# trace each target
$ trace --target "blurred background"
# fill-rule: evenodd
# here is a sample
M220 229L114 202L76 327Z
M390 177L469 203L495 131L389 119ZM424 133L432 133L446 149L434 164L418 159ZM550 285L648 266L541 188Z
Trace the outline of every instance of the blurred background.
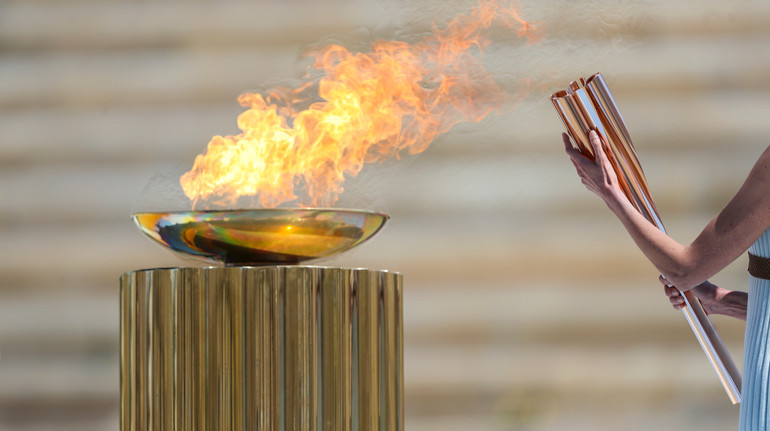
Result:
M768 142L770 103L770 3L759 1L576 1L521 2L521 15L544 29L543 40L532 46L514 38L497 40L486 54L501 83L524 97L517 107L476 124L465 124L438 138L424 154L369 169L346 186L352 197L344 203L388 212L393 219L379 235L357 250L318 264L395 270L405 275L405 355L406 427L410 430L737 430L738 406L732 406L680 312L670 309L656 274L603 204L581 186L559 142L562 126L547 97L579 77L602 71L625 117L667 229L677 239L688 243L730 198ZM188 265L150 242L132 225L129 215L162 191L147 186L151 179L187 168L213 135L236 133L237 94L302 76L301 49L331 38L359 42L381 37L405 38L429 30L430 21L468 12L475 2L352 0L239 1L5 0L0 4L0 430L118 430L118 276L134 269ZM718 316L713 319L738 364L742 361L743 323ZM713 280L726 287L746 289L746 260L742 257ZM523 79L529 80L528 93L518 93Z

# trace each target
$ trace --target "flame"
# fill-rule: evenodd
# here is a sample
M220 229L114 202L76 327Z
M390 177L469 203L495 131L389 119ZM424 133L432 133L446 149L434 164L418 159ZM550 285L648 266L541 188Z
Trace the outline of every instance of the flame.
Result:
M521 18L515 9L489 0L482 0L470 14L454 18L442 30L434 26L432 34L413 44L400 41L375 41L368 52L352 52L340 45L331 44L309 53L315 59L310 74L322 76L294 88L278 88L267 94L243 93L238 102L247 109L238 116L237 123L241 133L233 136L216 136L209 142L206 154L197 155L193 167L179 179L183 190L194 206L203 201L220 205L233 205L241 196L258 196L262 207L276 207L283 203L298 200L298 189L304 189L301 206L333 205L342 191L345 177L358 175L364 165L399 156L404 151L411 155L424 151L435 137L463 121L480 121L505 101L505 94L485 70L477 57L489 43L482 33L494 25L516 31L517 36L532 42L538 37L535 27Z

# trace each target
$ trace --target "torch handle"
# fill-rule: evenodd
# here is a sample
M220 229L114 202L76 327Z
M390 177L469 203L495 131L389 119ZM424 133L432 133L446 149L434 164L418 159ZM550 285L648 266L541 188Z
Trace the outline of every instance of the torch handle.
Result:
M736 404L741 402L741 390L742 380L741 375L720 337L699 301L690 290L682 293L686 305L682 310L690 326L709 360L714 368L732 403Z

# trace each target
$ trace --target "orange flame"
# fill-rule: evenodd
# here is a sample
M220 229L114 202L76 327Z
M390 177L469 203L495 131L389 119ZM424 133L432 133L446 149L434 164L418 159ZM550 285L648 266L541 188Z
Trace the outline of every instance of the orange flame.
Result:
M313 68L323 77L293 89L279 88L268 94L246 93L239 96L239 103L248 109L238 116L238 126L242 133L232 136L216 136L209 143L206 153L197 156L193 168L179 179L183 189L194 205L202 200L218 204L233 205L241 196L258 196L263 207L275 207L285 202L297 200L297 189L304 187L303 206L333 205L343 190L342 184L347 176L356 176L366 164L398 156L404 149L410 154L422 153L438 134L446 132L461 121L480 121L506 100L504 94L475 56L489 44L482 31L496 24L516 31L518 36L533 42L537 36L533 25L521 19L514 9L489 0L482 0L469 15L456 17L443 29L434 28L432 35L414 44L396 41L376 41L369 52L354 53L339 45L328 45L315 51ZM318 91L311 102L306 95L312 91Z

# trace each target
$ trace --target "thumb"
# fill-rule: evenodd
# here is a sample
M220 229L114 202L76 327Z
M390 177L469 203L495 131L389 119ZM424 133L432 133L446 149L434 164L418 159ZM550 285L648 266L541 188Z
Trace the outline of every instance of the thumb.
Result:
M594 153L595 159L605 155L603 148L602 141L599 134L596 130L589 130L589 139L590 145Z
M598 131L594 129L589 132L589 140L594 153L595 159L598 164L612 167L612 171L619 176L618 166L618 162L615 156L609 148L604 138L600 135Z

